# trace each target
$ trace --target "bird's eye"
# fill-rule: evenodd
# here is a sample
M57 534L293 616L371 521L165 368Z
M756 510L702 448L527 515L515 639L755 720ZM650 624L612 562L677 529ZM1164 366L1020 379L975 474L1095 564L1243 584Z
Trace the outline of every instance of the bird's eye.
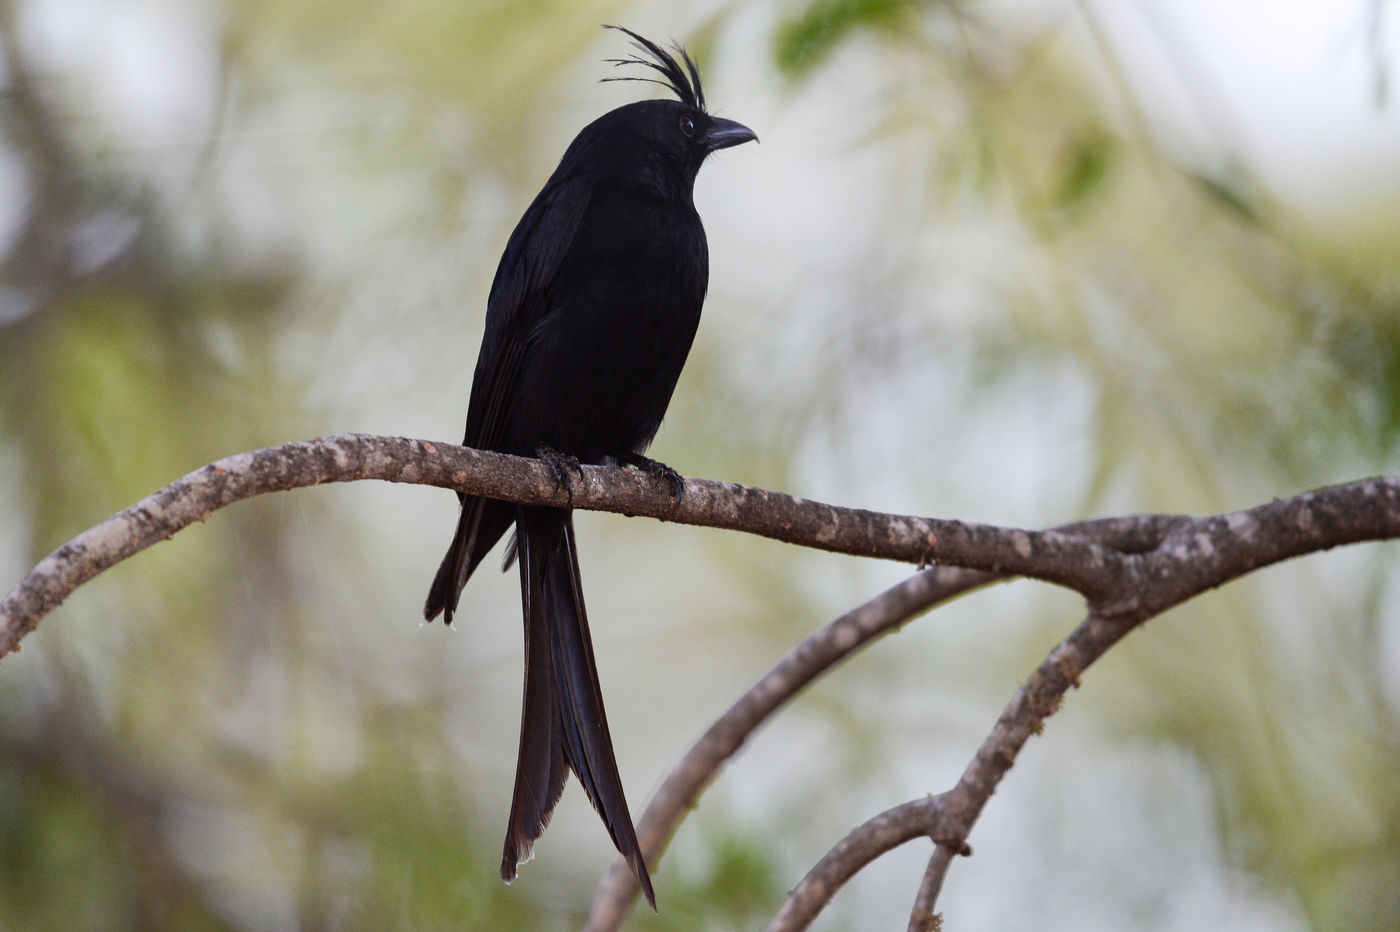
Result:
M695 121L692 115L687 113L682 115L679 122L679 127L682 134L688 138L693 137L695 132Z

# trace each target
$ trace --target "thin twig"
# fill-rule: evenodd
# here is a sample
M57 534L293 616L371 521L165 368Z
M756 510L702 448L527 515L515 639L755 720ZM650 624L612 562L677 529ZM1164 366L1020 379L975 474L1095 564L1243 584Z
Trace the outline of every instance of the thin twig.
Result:
M956 851L951 845L936 844L918 891L907 928L907 932L937 932L940 920L935 908L947 869Z
M809 872L792 892L768 926L768 932L792 932L806 928L842 886L861 869L883 854L910 841L930 834L930 827L938 823L945 803L942 796L930 796L902 804L882 813L859 826L828 852Z

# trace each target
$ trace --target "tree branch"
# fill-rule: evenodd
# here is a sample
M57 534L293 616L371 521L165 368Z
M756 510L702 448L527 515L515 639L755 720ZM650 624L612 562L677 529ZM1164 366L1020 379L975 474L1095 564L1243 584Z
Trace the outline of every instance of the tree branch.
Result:
M935 911L935 907L949 863L956 852L949 845L936 845L919 888L906 932L936 932L941 926L941 920Z
M1096 609L1046 657L1011 700L955 786L941 796L908 802L862 825L829 852L794 889L770 926L770 931L805 928L848 878L876 857L911 839L910 825L922 813L928 820L922 831L947 853L935 852L926 871L910 922L911 930L932 920L935 901L954 853L971 854L966 841L980 813L1030 737L1042 732L1045 720L1059 710L1065 695L1087 668L1136 627L1170 607L1252 571L1295 556L1357 541L1397 537L1400 532L1400 482L1392 478L1369 480L1323 489L1226 515L1176 521L1155 549L1124 555L1128 565L1120 590L1107 592Z
M1373 480L1323 490L1231 515L1198 519L1160 515L1100 519L1055 527L1054 532L1090 540L1124 555L1132 567L1112 602L1118 609L1112 621L1085 622L1052 654L1015 698L949 798L953 804L937 808L940 817L911 834L890 831L894 824L908 829L918 813L929 813L925 800L912 801L865 824L829 853L793 892L774 928L802 928L847 879L881 853L920 835L943 840L933 854L911 917L909 929L926 928L953 854L960 853L980 811L1030 735L1037 732L1084 668L1140 623L1191 596L1264 565L1337 544L1397 535L1396 480ZM648 862L656 863L683 816L691 810L723 765L764 721L821 674L935 605L1003 577L951 567L939 567L908 579L824 627L787 653L708 729L664 780L638 824L638 835ZM618 860L600 884L585 928L594 932L619 928L638 891L625 865Z
M418 440L355 434L342 434L237 454L196 470L78 536L46 557L0 603L0 658L7 654L76 588L104 570L229 505L257 495L334 482L373 480L432 485L520 503L607 511L695 525L726 528L829 551L922 564L937 562L1002 574L1026 576L1068 586L1093 597L1105 579L1123 570L1121 553L1056 531L1030 531L838 507L756 488L705 480L686 479L680 503L672 503L669 486L639 471L584 465L569 489L558 488L548 467L536 460Z
M930 609L970 591L1008 577L949 566L938 566L910 577L816 631L782 657L696 741L666 777L637 824L637 835L648 863L657 863L684 816L698 805L699 798L725 764L760 725L823 673ZM1054 531L1087 539L1126 554L1140 553L1158 547L1174 527L1191 519L1172 516L1147 515L1134 517L1100 519L1059 526ZM596 891L585 930L601 932L619 929L639 890L627 862L617 859Z
M657 863L683 817L697 806L699 797L757 727L823 673L931 607L1000 578L988 574L951 567L934 567L912 576L821 628L789 651L740 698L697 740L661 783L635 828L647 863ZM597 891L584 929L589 932L619 929L638 892L637 884L625 861L616 859Z
M768 927L768 932L789 932L806 928L846 881L879 856L911 840L929 835L930 827L937 824L945 805L944 796L930 796L902 804L884 812L869 820L850 833L819 861L792 892Z
M879 855L914 837L928 836L936 842L909 928L930 928L936 898L953 853L968 853L966 839L989 797L1031 735L1037 733L1087 667L1138 624L1193 596L1274 562L1348 543L1400 537L1400 478L1380 478L1327 488L1230 514L1199 518L1153 515L1100 519L1039 532L844 508L730 483L686 479L680 502L672 502L670 485L636 470L584 466L569 488L559 488L549 467L535 460L404 438L344 434L238 454L198 469L74 538L40 562L0 603L0 658L9 652L76 588L107 568L226 506L257 495L326 483L369 479L430 485L527 504L609 511L695 525L732 529L832 552L940 565L913 577L827 625L788 653L711 727L668 777L637 826L644 853L655 863L682 816L754 729L821 673L930 606L1002 577L1025 576L1076 589L1091 606L1088 618L1051 652L1012 699L954 788L943 794L903 804L853 830L794 890L771 928L802 928L815 916L846 879ZM614 867L600 889L588 922L591 929L616 928L635 895L629 876Z

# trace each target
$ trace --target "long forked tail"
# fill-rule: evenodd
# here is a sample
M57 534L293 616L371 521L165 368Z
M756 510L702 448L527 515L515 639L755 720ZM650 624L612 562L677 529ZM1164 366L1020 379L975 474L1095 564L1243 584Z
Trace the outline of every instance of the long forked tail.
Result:
M519 508L517 526L517 545L520 564L525 632L525 681L517 775L502 862L502 877L510 882L544 829L561 794L568 768L573 770L604 823L613 842L631 868L649 904L655 909L654 893L625 798L610 737L589 633L570 511L557 509Z

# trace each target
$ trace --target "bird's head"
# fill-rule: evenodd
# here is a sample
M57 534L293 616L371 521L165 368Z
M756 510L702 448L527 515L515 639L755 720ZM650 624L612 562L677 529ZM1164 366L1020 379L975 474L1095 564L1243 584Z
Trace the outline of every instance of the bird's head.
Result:
M660 75L621 75L606 77L604 81L645 81L669 88L676 96L676 100L648 100L625 105L607 113L581 132L575 143L607 149L611 169L630 179L647 179L669 189L680 185L687 197L702 162L712 152L757 139L755 132L738 122L710 115L706 109L704 94L697 67L683 48L675 46L680 60L655 43L621 26L608 26L629 35L636 51L624 58L607 60L616 66L642 66Z

